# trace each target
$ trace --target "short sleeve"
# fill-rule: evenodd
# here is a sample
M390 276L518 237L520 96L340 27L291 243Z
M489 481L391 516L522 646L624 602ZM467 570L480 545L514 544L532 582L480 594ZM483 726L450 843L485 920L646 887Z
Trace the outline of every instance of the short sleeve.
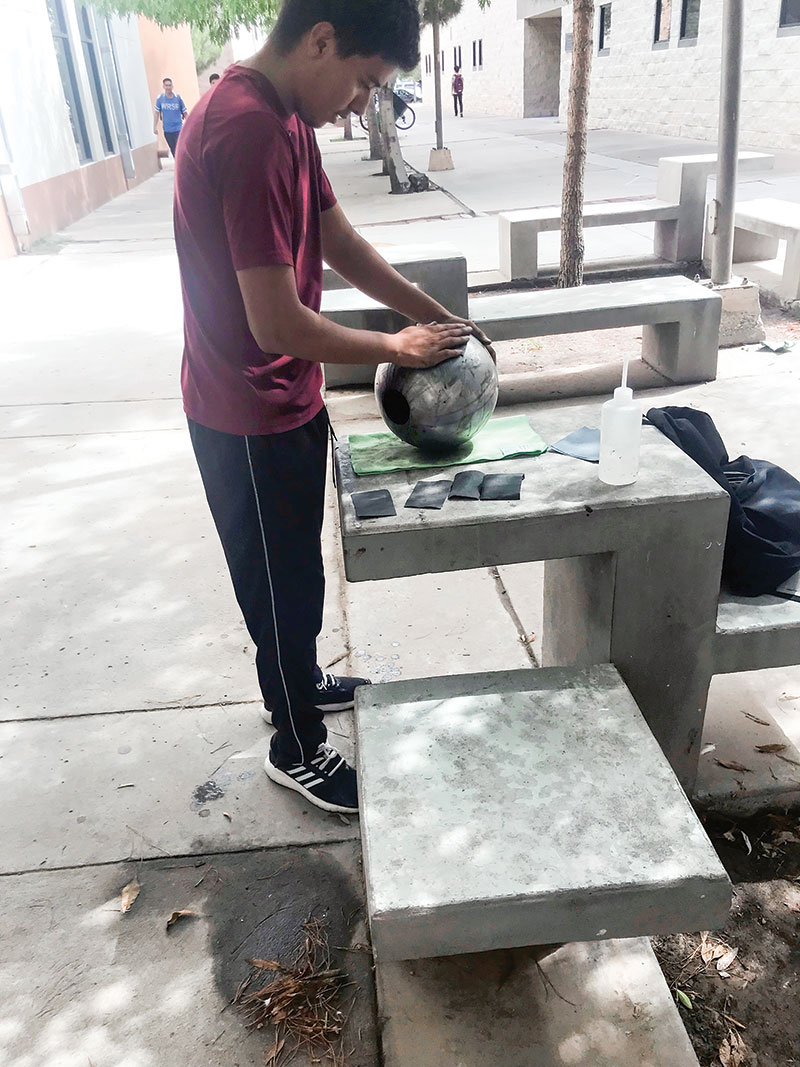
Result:
M294 217L293 194L295 179L295 164L286 133L280 125L246 113L227 124L226 136L217 143L212 164L234 270L282 264L294 265L292 237Z
M162 110L161 105L161 99L160 97L156 99L154 110L160 114Z
M184 102L180 96L178 96L179 105L181 113L186 113L187 109Z

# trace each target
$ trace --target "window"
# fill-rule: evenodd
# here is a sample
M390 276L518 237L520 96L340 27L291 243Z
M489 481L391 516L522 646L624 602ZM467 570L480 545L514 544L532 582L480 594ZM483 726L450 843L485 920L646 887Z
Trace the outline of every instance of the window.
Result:
M457 66L460 68L462 64L462 60L461 57L462 53L461 46L453 46L453 63L454 67Z
M111 155L114 151L114 147L99 68L96 48L89 13L86 6L82 5L78 10L80 33L91 90L103 145L106 153Z
M481 38L478 42L478 69L482 69L483 65L483 44Z
M564 37L564 51L568 53L573 51L573 33L566 33Z
M683 0L682 6L681 17L680 38L684 40L689 39L695 39L698 37L701 0Z
M432 70L432 63L430 55L426 55L425 60L425 73L430 74Z
M611 3L600 5L599 30L599 53L607 53L610 47L611 27Z
M445 54L442 50L441 55L440 69L443 71L445 70Z
M672 0L656 0L656 13L655 34L654 39L655 43L668 42L670 38L670 29L672 9Z
M800 27L800 0L782 0L780 16L780 27Z
M473 70L477 70L477 41L472 41L472 64Z
M59 71L65 96L70 124L77 149L80 162L85 162L91 158L91 153L83 109L80 99L71 45L62 0L46 0Z

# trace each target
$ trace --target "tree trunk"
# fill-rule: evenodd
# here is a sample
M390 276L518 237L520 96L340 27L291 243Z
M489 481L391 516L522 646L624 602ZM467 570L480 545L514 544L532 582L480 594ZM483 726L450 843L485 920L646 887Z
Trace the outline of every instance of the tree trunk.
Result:
M353 140L352 117L352 113L349 111L344 121L344 140Z
M393 93L391 87L385 85L380 91L381 132L383 147L384 162L389 174L392 193L405 193L411 191L406 169L399 146L395 121L393 102Z
M434 83L435 117L436 149L443 149L442 107L441 68L440 23L438 18L434 18L431 23L433 36Z
M377 111L375 107L375 97L372 93L367 106L367 118L369 141L370 148L369 155L369 160L381 160L383 157L380 131L378 126L377 115Z
M563 177L560 274L558 283L560 287L580 286L583 281L584 247L583 226L584 181L587 146L587 116L593 45L594 0L573 0L573 44L567 125L567 141Z

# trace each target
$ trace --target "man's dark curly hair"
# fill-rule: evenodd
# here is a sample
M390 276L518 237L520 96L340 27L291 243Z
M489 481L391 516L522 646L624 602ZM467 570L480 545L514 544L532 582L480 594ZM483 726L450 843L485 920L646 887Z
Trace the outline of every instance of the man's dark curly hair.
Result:
M338 54L345 58L355 55L364 56L378 55L405 71L414 68L419 61L420 20L417 0L284 0L271 37L284 54L291 50L305 33L318 23L329 22L335 28Z

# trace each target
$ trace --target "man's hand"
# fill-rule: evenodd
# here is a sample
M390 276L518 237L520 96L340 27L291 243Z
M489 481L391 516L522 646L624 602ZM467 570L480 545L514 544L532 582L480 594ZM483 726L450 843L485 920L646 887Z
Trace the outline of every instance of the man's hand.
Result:
M461 353L469 337L471 324L460 320L449 323L410 326L391 336L391 343L394 354L391 361L399 366L418 369L432 367Z
M446 317L442 316L437 320L445 324L459 324L467 326L472 334L485 345L495 364L497 360L496 353L490 340L482 330L473 321L447 313Z

